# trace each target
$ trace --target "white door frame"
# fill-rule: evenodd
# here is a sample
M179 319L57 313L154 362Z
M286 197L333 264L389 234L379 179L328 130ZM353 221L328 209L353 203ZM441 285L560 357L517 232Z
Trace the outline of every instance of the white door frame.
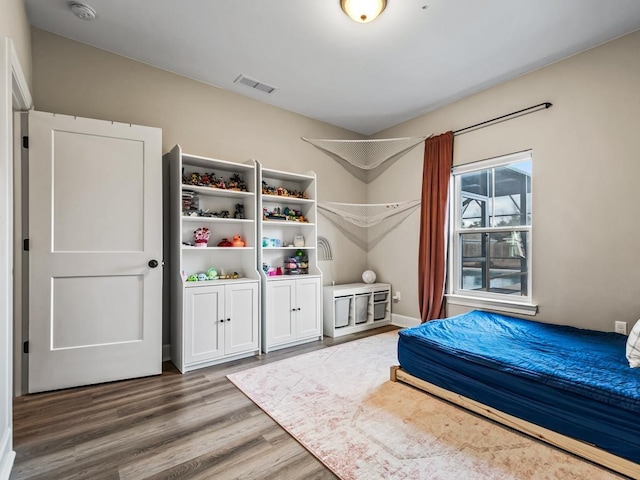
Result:
M0 411L0 480L8 479L15 455L13 448L12 439L13 361L13 229L13 145L14 141L13 128L13 110L28 110L32 105L32 98L11 38L4 37L0 39L0 340L0 393L7 406Z

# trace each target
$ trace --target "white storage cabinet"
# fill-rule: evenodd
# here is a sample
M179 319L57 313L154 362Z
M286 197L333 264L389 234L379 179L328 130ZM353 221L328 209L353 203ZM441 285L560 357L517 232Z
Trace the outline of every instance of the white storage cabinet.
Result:
M169 165L170 201L169 215L170 228L171 340L171 359L180 371L184 372L260 353L261 324L260 276L257 270L256 234L257 230L257 169L254 161L243 164L182 153L181 147L177 146L164 156ZM232 178L240 178L245 188L216 188L212 186L188 184L191 173L223 179L228 187ZM210 238L206 246L194 246L194 231L204 226L210 230ZM220 278L201 281L187 281L192 274L205 273L213 266ZM188 212L183 210L183 197L198 196L198 210ZM234 236L240 236L245 243L244 247L218 246L224 238L232 242Z
M386 325L391 324L391 285L386 283L366 284L362 282L324 287L324 311L323 321L324 335L331 337L336 337Z
M321 279L316 277L309 278L285 279L275 279L266 284L266 312L265 333L267 350L271 350L294 343L298 343L308 340L316 340L322 336L321 311L320 297L321 293Z
M258 223L258 266L262 279L262 317L263 321L262 349L265 353L273 350L321 339L323 334L322 327L322 276L317 264L317 237L316 178L315 173L298 174L262 168L258 163L258 179L262 188L257 209L261 213ZM299 212L303 217L302 221L283 215L290 211ZM289 260L296 257L301 260L297 263ZM280 212L282 217L273 216L273 212Z

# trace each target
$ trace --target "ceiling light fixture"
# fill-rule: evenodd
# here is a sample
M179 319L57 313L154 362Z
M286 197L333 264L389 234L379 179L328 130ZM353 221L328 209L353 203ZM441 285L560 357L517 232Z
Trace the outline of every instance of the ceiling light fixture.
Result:
M386 6L386 0L341 0L341 7L343 10L350 18L358 23L367 23L372 21L380 15Z
M76 2L72 2L69 4L69 8L74 15L80 19L90 21L96 19L96 11L90 6L82 3Z

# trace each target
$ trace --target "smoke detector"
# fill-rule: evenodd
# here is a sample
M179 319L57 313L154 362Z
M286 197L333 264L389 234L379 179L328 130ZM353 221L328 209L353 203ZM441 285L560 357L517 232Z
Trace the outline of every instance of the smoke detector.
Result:
M95 9L90 6L86 4L75 2L69 3L69 8L74 15L80 19L90 21L96 19L96 13Z

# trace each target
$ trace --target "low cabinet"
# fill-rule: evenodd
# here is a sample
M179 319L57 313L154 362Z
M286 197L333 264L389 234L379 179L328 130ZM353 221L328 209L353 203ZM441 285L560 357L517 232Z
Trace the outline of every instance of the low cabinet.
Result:
M310 277L304 276L304 278L292 279L279 279L269 281L266 287L266 301L265 344L263 348L264 352L297 344L315 338L320 339L322 335L321 312L321 279L317 277Z
M241 282L225 285L192 286L185 289L184 311L183 362L182 372L225 361L233 357L253 352L259 349L259 282Z

